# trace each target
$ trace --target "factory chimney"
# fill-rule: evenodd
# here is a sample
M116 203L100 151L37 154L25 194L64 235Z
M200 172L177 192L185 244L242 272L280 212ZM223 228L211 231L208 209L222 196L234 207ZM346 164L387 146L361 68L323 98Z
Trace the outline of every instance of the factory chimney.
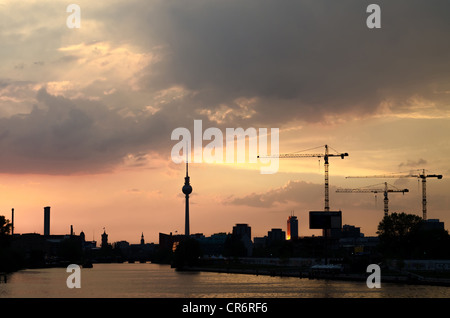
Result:
M14 208L12 208L12 221L11 236L15 235L14 234Z
M50 207L48 206L46 207L44 207L44 235L46 236L50 235Z

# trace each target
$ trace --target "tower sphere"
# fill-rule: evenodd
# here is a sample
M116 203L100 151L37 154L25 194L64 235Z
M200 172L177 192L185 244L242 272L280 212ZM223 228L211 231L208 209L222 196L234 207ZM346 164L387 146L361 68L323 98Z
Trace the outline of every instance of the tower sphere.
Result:
M188 185L190 184L185 184L182 188L182 192L186 195L188 195L192 193L192 186Z

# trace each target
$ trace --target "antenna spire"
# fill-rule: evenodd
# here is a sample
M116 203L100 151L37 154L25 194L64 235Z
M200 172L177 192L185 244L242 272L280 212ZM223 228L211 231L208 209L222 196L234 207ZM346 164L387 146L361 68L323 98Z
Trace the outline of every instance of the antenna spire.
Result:
M188 148L188 144L186 141L186 177L188 177L188 160L189 152L187 146Z

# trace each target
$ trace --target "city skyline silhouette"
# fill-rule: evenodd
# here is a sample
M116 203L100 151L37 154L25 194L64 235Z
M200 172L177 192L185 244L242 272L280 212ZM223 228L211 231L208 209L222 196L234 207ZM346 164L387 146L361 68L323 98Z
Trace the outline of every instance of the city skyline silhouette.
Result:
M342 211L343 224L357 225L367 236L375 236L379 222L383 217L383 200L370 194L335 193L338 188L361 188L376 183L370 179L349 179L345 177L389 174L412 174L423 168L444 178L427 180L427 218L450 224L449 204L450 172L446 159L450 154L449 73L448 4L380 1L382 28L369 28L367 5L328 1L280 3L276 1L258 2L218 1L205 5L203 1L193 0L188 7L181 1L91 3L85 0L78 1L80 25L74 24L66 5L59 6L50 1L18 3L8 0L0 5L4 31L0 36L2 46L0 75L0 214L9 218L15 208L15 233L38 233L42 231L42 207L51 206L51 233L66 233L72 224L75 231L97 239L106 227L110 241L124 240L137 244L143 231L148 242L158 242L158 233L184 233L186 198L181 189L186 166L172 162L171 151L177 141L170 138L174 130L183 126L195 135L195 120L202 121L201 144L193 150L210 150L208 146L221 144L226 153L226 129L279 129L279 154L312 153L308 149L329 145L340 152L350 154L343 160L330 160L329 191L330 211ZM246 162L189 163L193 191L189 196L189 233L211 234L229 231L237 223L250 224L254 236L264 236L270 228L286 228L286 218L292 210L298 218L299 236L321 235L321 231L308 229L309 211L324 210L324 158L279 161L279 169L273 174L261 174L262 162L251 163L246 151ZM409 192L389 200L389 211L423 215L421 183L415 177L383 180ZM224 140L211 140L217 131L223 132Z

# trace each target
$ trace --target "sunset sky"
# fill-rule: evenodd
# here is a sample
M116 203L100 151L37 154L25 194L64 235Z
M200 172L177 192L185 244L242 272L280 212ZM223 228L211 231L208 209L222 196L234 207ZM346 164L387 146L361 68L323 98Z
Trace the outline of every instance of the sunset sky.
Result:
M158 242L158 232L184 234L184 197L181 192L186 166L172 162L171 152L177 141L170 140L172 131L181 126L193 131L194 120L202 120L203 128L219 128L225 134L226 128L279 128L279 153L323 153L325 143L339 152L348 152L348 158L330 158L330 209L343 212L343 224L357 225L366 236L374 235L383 216L383 194L336 194L337 187L355 188L388 183L399 188L408 188L410 193L390 193L389 211L422 215L420 184L416 178L398 179L348 179L344 177L396 173L408 174L419 169L444 176L442 180L427 179L428 218L443 220L448 231L450 223L450 32L450 1L270 0L120 0L94 1L0 0L0 214L11 219L11 209L15 208L15 233L43 233L44 206L51 206L51 234L67 234L72 224L76 234L84 230L87 239L99 241L105 227L110 242L122 240L138 244L142 231L147 242ZM263 236L274 227L286 230L287 217L293 212L299 219L299 235L320 235L321 231L308 229L308 212L324 208L324 161L318 158L280 159L277 174L260 174L261 163L193 163L188 167L193 189L190 208L191 233L231 232L235 223L248 223L252 228L252 236ZM381 6L381 29L368 29L366 8L372 2ZM72 3L78 4L81 10L81 28L68 28L66 7Z

